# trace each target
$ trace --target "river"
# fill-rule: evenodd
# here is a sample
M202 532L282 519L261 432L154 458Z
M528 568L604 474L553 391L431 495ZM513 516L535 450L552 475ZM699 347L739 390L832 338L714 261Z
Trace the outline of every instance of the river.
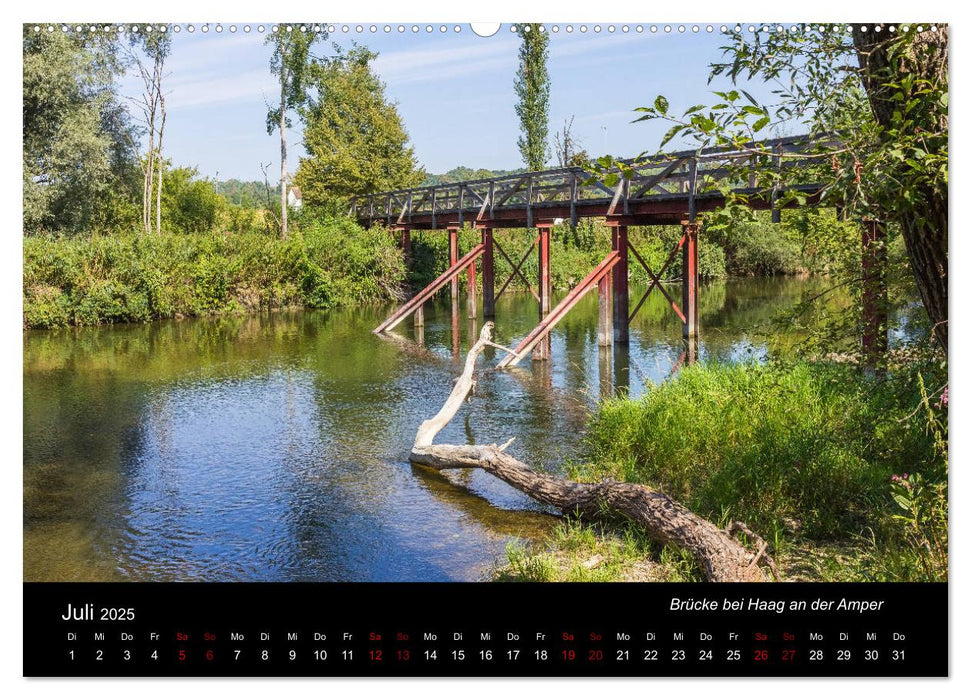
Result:
M511 540L539 538L557 519L508 486L481 472L432 473L408 464L407 455L419 423L440 408L483 321L468 320L462 299L458 344L454 343L448 297L429 303L422 337L407 320L396 343L369 332L393 307L375 306L320 312L285 312L98 328L24 332L24 581L424 581L483 580ZM632 324L629 351L603 352L596 344L596 294L591 294L553 331L551 363L523 363L517 370L482 374L474 398L437 439L442 442L500 442L516 437L510 452L532 465L552 469L582 451L584 422L600 397L626 390L636 396L669 376L682 351L679 322L655 293ZM773 319L825 285L817 280L730 280L701 289L701 358L735 362L784 352L804 334L770 324ZM536 302L527 294L506 294L497 303L497 342L512 345L536 322ZM479 366L495 366L502 353L489 349Z

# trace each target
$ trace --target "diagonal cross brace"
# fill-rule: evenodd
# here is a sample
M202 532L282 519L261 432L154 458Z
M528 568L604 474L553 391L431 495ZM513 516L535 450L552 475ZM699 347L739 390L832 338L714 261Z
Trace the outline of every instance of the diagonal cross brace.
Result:
M656 285L668 300L673 310L679 317L684 324L685 320L685 315L666 290L660 280L662 276L674 260L678 251L682 248L686 237L683 234L679 241L673 248L667 260L662 267L657 275L654 274L633 246L628 242L629 249L633 252L636 258L650 276L652 281L647 290L641 298L628 318L628 322L632 321Z
M494 298L498 299L517 275L519 276L537 301L541 301L538 294L525 276L521 271L522 266L536 246L541 236L537 235L534 239L518 264L513 263L511 259L501 247L497 240L493 239L493 245L507 261L513 267L513 271Z
M620 258L618 251L611 251L602 262L597 265L585 278L570 291L567 295L516 347L513 352L506 355L496 367L503 368L515 365L527 355L577 303L581 298L591 290L596 288L599 281L616 265Z

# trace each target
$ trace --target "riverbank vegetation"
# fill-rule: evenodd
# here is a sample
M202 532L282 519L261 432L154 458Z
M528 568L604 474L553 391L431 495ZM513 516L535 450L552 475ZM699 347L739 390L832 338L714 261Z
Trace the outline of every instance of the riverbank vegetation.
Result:
M271 36L271 67L281 86L280 102L268 114L266 127L278 131L290 112L303 120L307 153L295 170L302 206L289 208L285 134L281 133L281 183L271 184L265 167L264 182L217 181L200 175L195 167L173 164L163 151L166 114L162 81L172 48L167 36L132 31L116 33L36 32L24 27L24 249L23 322L25 329L128 322L291 306L322 308L353 302L391 301L430 282L448 266L445 232L413 232L413 259L394 249L394 235L380 227L366 232L342 214L353 193L489 174L461 167L440 176L426 174L416 161L402 120L372 66L377 56L362 46L319 59L308 48L325 37ZM767 214L729 231L704 231L700 245L700 275L706 280L737 276L830 272L836 258L821 241L828 238L850 247L859 240L855 227L827 212L786 212L781 224L772 224ZM583 220L575 227L556 225L552 248L552 286L559 291L571 288L610 251L610 231L602 221ZM547 128L548 77L527 86L521 75L522 109L532 167L541 167ZM659 273L680 234L679 227L633 227L630 238L646 262ZM496 273L500 285L513 271L536 232L501 231L496 239L508 255L496 254ZM146 104L156 109L133 118L119 93L118 81L133 65L144 69ZM544 34L523 37L522 60L545 65ZM566 125L555 150L563 163L582 156ZM651 280L639 265L631 264L631 283L642 286ZM536 279L536 254L528 256L520 269L528 279ZM667 280L680 277L680 255L675 257L662 276ZM478 233L467 228L461 234L463 251L478 242ZM351 258L345 266L338 250L347 250ZM526 288L517 276L512 289ZM84 152L81 161L64 155Z
M24 328L37 328L131 322L285 307L329 308L340 304L395 301L409 290L419 289L447 269L449 240L444 232L413 232L411 258L406 260L394 234L380 225L367 230L348 217L308 206L290 219L290 235L284 240L276 233L272 210L233 204L191 168L169 170L163 185L163 235L146 236L135 226L91 234L37 234L24 237ZM842 250L858 242L857 228L837 220L831 211L787 213L780 225L762 219L739 226L738 235L703 235L700 247L700 270L704 279L758 275L830 273L839 263ZM570 289L610 251L610 231L601 221L588 220L573 228L564 224L554 227L552 250L552 286L559 291ZM677 227L631 227L631 242L654 271L661 270L680 232ZM503 231L496 237L509 259L498 252L495 259L497 279L501 285L513 272L533 237L526 230ZM467 227L459 235L463 252L479 242L479 233ZM520 268L527 279L536 279L538 261L534 250ZM647 273L637 264L630 267L632 285L649 284ZM663 278L680 278L680 256L675 256ZM522 291L526 286L517 276L511 288Z
M782 210L779 224L766 212L753 214L741 194L726 192L727 207L704 218L699 247L700 277L819 275L849 300L830 316L819 310L828 292L810 295L780 322L796 328L811 314L805 341L785 355L766 342L772 360L763 364L691 365L638 398L618 397L599 403L589 422L586 450L567 466L577 481L624 480L661 490L722 527L740 520L767 540L785 578L819 580L947 580L947 278L947 32L902 32L879 43L876 34L805 26L760 40L732 34L724 63L712 64L713 76L791 77L799 88L769 108L735 89L680 114L660 95L640 115L672 124L663 144L675 136L699 147L749 148L752 155L731 174L787 204L804 195L785 190L784 169L770 166L777 153L758 144L770 133L791 133L793 115L810 115L800 129L825 138L801 170L806 182L823 183L821 207ZM386 227L363 228L344 214L353 195L485 174L469 169L431 176L417 162L403 121L372 66L377 55L362 47L315 59L308 48L324 34L292 42L280 32L270 64L282 90L265 126L280 133L280 182L271 185L266 163L263 182L217 182L165 157L165 75L170 43L141 33L34 32L24 27L23 324L26 329L84 326L295 307L325 309L348 304L396 301L440 275L448 264L445 232L413 232L410 259ZM545 543L510 547L496 577L519 580L697 580L700 572L682 551L655 546L641 530L605 515L601 521L566 519ZM875 217L886 228L891 302L905 281L916 287L939 347L903 348L864 369L858 350L862 314L860 220ZM524 166L539 170L547 161L549 83L545 34L522 35L521 70L518 83ZM576 285L610 250L610 231L601 220L582 220L576 227L558 223L552 237L552 287L561 291ZM681 227L630 227L630 241L654 272L666 280L681 278L681 256L668 257ZM525 254L536 231L499 231L495 275L500 286L518 262L526 279L537 279L537 253ZM143 119L126 110L117 82L133 64L143 69L146 111ZM301 119L306 152L291 181L286 162L288 114ZM565 129L556 149L561 165L583 161ZM479 242L479 233L467 227L459 234L463 252ZM632 261L631 284L644 286L651 279Z
M81 326L252 311L290 307L323 308L397 298L405 275L404 263L392 237L383 228L364 229L347 219L324 219L303 224L287 240L253 231L238 233L211 232L183 235L145 236L138 233L65 237L31 236L24 239L24 326L30 328L53 328L71 325Z
M589 422L586 453L568 468L570 477L587 483L609 478L647 485L668 494L722 527L740 520L768 541L785 579L861 581L947 580L947 375L940 356L893 362L887 372L867 372L852 364L828 362L754 365L694 365L636 399L618 398L602 402ZM499 577L532 580L594 580L605 571L635 572L646 560L663 563L648 579L679 580L698 576L676 551L658 551L635 529L607 520L599 525L568 524L555 531L550 540L532 549L513 547Z
M668 129L658 148L676 137L697 147L746 148L752 156L729 167L733 178L771 197L796 177L820 184L820 202L841 208L843 220L870 220L890 228L891 286L905 273L919 293L932 330L917 346L883 358L863 358L868 370L848 362L834 363L833 330L860 322L862 277L858 246L844 246L847 236L821 237L832 245L834 286L848 290L855 304L823 323L813 342L804 344L800 361L736 366L702 365L689 367L638 399L619 398L601 403L590 423L588 454L572 467L577 479L617 478L661 489L722 526L741 519L768 540L787 578L821 580L947 580L947 542L948 134L948 34L944 26L875 27L808 24L777 32L728 32L720 60L711 64L710 80L727 77L735 88L713 93L708 104L676 107L660 94L640 110L640 120L660 120ZM721 241L734 272L766 273L766 260L781 269L815 259L815 248L805 248L800 262L777 236L753 245L749 194L725 190L726 206L708 219L709 233ZM580 537L561 529L544 552L511 551L503 576L544 579L583 579L582 568L555 565ZM767 142L771 135L788 132L793 125L817 140L814 156L785 170L770 165L786 159ZM773 105L761 104L742 88L745 78L780 84ZM805 204L806 195L790 190L780 200ZM604 172L617 162L607 156L598 161ZM861 360L857 349L839 358Z

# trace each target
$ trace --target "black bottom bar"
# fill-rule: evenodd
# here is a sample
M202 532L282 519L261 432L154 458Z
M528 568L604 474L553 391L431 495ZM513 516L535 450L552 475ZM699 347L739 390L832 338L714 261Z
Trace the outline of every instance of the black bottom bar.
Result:
M103 584L25 583L24 588L24 675L29 676L834 676L947 676L947 584L555 584L149 583Z

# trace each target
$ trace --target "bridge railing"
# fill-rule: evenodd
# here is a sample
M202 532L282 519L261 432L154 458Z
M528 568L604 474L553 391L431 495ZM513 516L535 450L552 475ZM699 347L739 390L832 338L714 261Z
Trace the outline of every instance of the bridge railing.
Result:
M739 166L758 161L760 169L795 170L794 166L806 163L812 156L812 148L826 143L803 136L770 140L738 148L726 147L666 154L642 161L621 161L621 167L597 174L580 167L562 168L363 195L352 199L350 214L363 221L385 221L389 224L407 224L416 216L431 217L433 223L437 217L458 215L458 220L490 219L497 209L525 209L530 224L534 213L545 207L569 204L575 222L577 206L595 203L607 204L607 214L624 214L630 202L674 196L694 198L728 179L735 189L756 188L755 169L749 168L749 182L738 181ZM611 187L604 184L605 176L616 173L616 183ZM811 185L790 181L787 185ZM798 154L806 154L806 159L799 159Z

